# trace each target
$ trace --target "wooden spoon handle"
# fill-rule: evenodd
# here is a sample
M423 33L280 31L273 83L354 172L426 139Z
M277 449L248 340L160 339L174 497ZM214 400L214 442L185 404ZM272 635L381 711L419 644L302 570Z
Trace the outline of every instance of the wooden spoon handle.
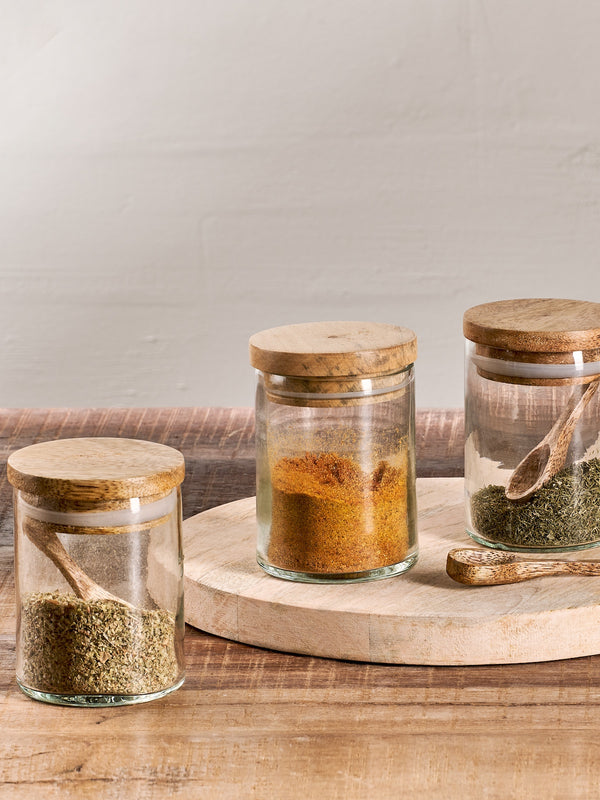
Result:
M471 586L487 586L513 583L546 576L563 575L600 576L600 560L582 561L554 560L541 560L522 558L513 553L478 549L455 548L448 553L446 567L447 574L456 581Z
M104 599L116 601L133 608L129 603L111 594L91 579L71 557L61 543L53 527L46 523L26 516L23 522L23 530L32 543L54 563L78 597L86 601L91 601Z
M576 426L584 410L598 389L599 381L595 380L589 383L580 397L573 393L567 405L552 432L556 434L556 443L549 461L549 471L555 474L564 464L572 437Z
M548 566L549 568L553 568L552 574L576 575L585 576L600 576L600 561L551 561L544 562L544 566Z
M87 600L91 599L90 592L92 588L88 577L66 551L55 532L44 523L27 517L23 523L23 528L30 541L52 561L75 592L82 599Z

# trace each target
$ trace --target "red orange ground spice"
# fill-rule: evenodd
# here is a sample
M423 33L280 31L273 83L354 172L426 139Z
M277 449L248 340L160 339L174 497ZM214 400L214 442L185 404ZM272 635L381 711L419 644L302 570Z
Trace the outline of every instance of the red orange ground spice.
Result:
M335 574L361 572L401 563L408 553L409 541L407 518L407 482L406 469L392 466L386 461L380 461L372 472L363 471L351 458L331 453L307 453L301 457L280 459L272 470L272 520L268 556L271 563L279 568L294 571Z

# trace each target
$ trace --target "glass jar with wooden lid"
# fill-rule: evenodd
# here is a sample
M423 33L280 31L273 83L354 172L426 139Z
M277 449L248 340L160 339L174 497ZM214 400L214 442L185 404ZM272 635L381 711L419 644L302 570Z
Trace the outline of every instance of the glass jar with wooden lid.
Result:
M270 575L302 582L352 582L383 578L405 572L417 559L414 426L414 364L417 348L415 333L407 328L383 324L339 321L290 325L259 332L250 338L250 360L257 373L256 409L258 562Z
M488 303L466 310L463 323L466 346L465 389L465 482L467 531L477 542L496 548L537 552L579 550L600 544L600 391L600 303L555 299L519 299Z
M38 443L12 453L7 462L8 478L14 488L15 560L17 613L17 682L26 695L47 702L78 706L109 706L136 703L158 698L179 687L184 679L183 646L183 559L181 545L181 509L180 486L184 476L184 458L177 450L158 443L116 438L78 438Z

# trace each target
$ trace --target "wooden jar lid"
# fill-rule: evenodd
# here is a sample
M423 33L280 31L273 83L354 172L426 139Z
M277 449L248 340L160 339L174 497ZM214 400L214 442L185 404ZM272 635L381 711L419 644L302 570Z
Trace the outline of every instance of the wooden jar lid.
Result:
M332 321L328 322L295 324L270 329L254 334L249 341L250 364L263 372L278 375L300 377L323 377L374 376L390 374L400 371L415 361L417 354L417 341L415 333L409 329L388 324L357 322Z
M527 353L566 353L600 349L600 303L572 300L550 299L519 299L493 302L472 307L465 312L463 320L463 329L465 337L474 342L488 347Z
M7 478L12 485L32 498L38 498L44 506L67 511L76 511L94 507L111 508L121 507L131 498L154 498L164 496L183 481L185 470L183 455L174 448L154 442L121 438L74 438L43 442L20 449L9 456L7 464Z
M463 322L464 336L476 344L475 355L478 373L486 378L507 383L548 386L587 383L597 378L597 365L600 360L600 303L572 300L550 299L519 299L493 302L476 306L465 311ZM509 370L507 362L514 362ZM502 361L506 366L500 367Z

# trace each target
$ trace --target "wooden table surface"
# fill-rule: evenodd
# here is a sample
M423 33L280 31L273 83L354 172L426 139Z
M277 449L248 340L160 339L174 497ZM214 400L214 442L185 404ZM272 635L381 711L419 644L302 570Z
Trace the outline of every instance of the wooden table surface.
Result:
M42 798L244 798L427 798L598 798L600 781L600 656L547 663L481 667L425 667L352 663L277 653L227 641L187 627L186 636L187 681L180 690L157 702L110 709L74 709L47 705L25 698L15 683L14 604L11 492L6 480L5 463L9 452L37 441L72 436L122 436L155 440L179 448L186 458L187 474L183 489L184 518L221 503L254 494L253 412L247 409L2 410L0 425L3 469L0 491L0 693L0 798ZM456 476L462 474L462 413L457 411L420 411L417 422L419 476Z

